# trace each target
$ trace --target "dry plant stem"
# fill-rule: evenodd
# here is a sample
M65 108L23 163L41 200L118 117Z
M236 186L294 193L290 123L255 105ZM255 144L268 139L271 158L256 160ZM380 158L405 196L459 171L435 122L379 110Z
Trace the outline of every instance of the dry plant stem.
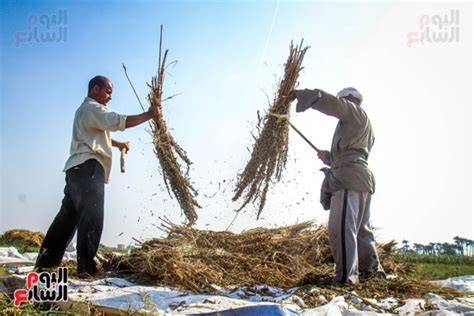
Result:
M232 220L227 227L225 231L228 231L229 229L233 224L237 217L240 212L236 211L235 210L235 214Z
M143 112L145 112L145 109L139 97L137 92L128 75L126 66L124 63L122 64L124 71L125 75L136 97L138 101Z
M280 182L282 174L287 162L288 142L289 120L267 114L262 121L264 127L256 126L259 133L252 150L251 156L246 166L243 171L239 176L234 193L233 202L243 197L243 201L237 212L239 212L249 203L259 202L257 217L258 220L265 205L267 194L272 180ZM285 65L285 72L282 80L281 80L273 101L269 108L268 113L274 113L277 115L289 116L290 104L287 97L296 87L298 75L302 68L302 64L305 53L309 47L303 47L303 40L299 46L290 45L290 54Z
M145 112L145 109L137 92L131 80L128 75L127 69L125 64L124 63L122 64L124 71L125 75L136 97L138 101L143 112ZM151 124L148 120L148 124L151 130L152 126Z
M340 290L347 294L355 297L360 299L363 303L372 307L378 311L378 312L383 313L387 312L386 310L371 302L367 299L356 294L352 291L353 292L343 289Z

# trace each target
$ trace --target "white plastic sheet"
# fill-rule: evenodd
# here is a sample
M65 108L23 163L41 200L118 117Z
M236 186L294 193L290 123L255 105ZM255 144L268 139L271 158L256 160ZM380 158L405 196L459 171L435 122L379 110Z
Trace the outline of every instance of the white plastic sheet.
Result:
M169 287L140 286L119 278L108 278L91 282L80 281L71 279L68 288L68 299L73 302L85 302L96 306L124 312L153 313L164 315L205 315L209 316L218 315L224 316L239 315L249 316L264 315L282 315L286 316L301 315L307 316L332 315L388 315L376 311L372 306L363 304L355 295L349 298L351 304L342 296L338 296L331 299L320 295L319 300L328 304L315 308L309 309L300 297L295 294L297 289L282 289L263 285L255 287L242 287L231 291L222 289L220 295L203 295L179 290ZM474 313L474 296L452 300L447 300L439 295L431 294L423 299L408 299L402 306L398 306L398 300L392 296L381 300L370 299L372 304L383 309L396 308L397 313L408 315L420 314L425 315L453 315ZM0 247L0 259L5 262L23 260L34 263L37 254L31 253L19 254L15 247ZM447 279L435 283L474 293L474 275ZM423 308L427 302L437 307L439 310L427 311ZM75 251L65 253L65 258L75 259ZM314 291L319 291L315 286Z

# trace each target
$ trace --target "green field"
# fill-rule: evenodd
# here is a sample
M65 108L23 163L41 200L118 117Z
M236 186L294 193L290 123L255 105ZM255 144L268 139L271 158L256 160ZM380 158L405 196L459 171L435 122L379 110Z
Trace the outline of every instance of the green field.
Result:
M23 245L6 243L2 241L1 236L0 239L0 247L14 247L20 252L18 253L33 252L39 252L39 247L23 247Z
M434 280L444 279L457 276L468 275L474 275L474 256L448 255L435 255L413 254L397 254L397 257L406 262L413 263L416 265L415 277L423 279Z
M402 253L395 255L406 262L417 263L422 263L445 264L455 264L470 265L474 265L474 256L454 255L444 255L422 254L411 253L403 254Z
M439 280L457 276L470 275L474 275L474 265L460 265L428 263L421 263L417 265L417 270L416 274L418 278L433 280Z

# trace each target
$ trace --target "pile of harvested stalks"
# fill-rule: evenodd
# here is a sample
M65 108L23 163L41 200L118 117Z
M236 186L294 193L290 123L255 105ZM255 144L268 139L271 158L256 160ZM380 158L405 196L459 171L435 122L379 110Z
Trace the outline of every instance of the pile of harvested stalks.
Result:
M273 103L269 106L269 111L263 119L259 121L257 128L259 132L259 136L255 140L251 157L242 173L239 175L235 190L233 201L238 200L244 193L244 200L242 205L236 212L240 211L250 202L255 202L258 198L259 204L257 219L258 219L264 207L271 179L280 180L287 161L289 120L280 118L274 115L288 116L290 111L290 103L287 98L295 88L305 53L309 47L303 47L303 40L299 46L290 45L290 54L285 65L285 71L283 79L280 81L278 90L275 95ZM263 128L260 127L263 121Z
M8 245L14 245L21 248L25 250L29 247L40 247L42 243L45 236L43 232L35 232L23 229L14 229L5 232L4 234L0 236L0 243Z
M224 231L220 232L199 230L188 227L174 225L166 220L162 225L164 230L169 235L165 238L155 238L142 243L139 248L133 250L129 255L119 256L110 253L106 255L108 261L104 268L117 272L120 276L127 276L135 282L151 284L163 284L182 287L197 292L215 292L217 286L226 287L263 284L285 288L289 288L308 283L326 285L326 281L333 276L334 267L325 226L317 226L311 221L290 226L272 229L258 228L246 231L239 234ZM379 249L383 265L389 273L397 269L407 272L411 266L395 262L388 254L392 247L388 244L387 251ZM320 278L314 276L325 276Z
M196 199L197 192L192 185L188 176L189 167L192 163L185 152L173 138L169 132L165 121L161 112L150 125L155 149L155 153L159 161L162 171L164 182L170 197L174 196L177 200L186 218L186 225L191 226L195 224L198 217L195 208L201 208ZM151 88L148 97L149 102L152 106L156 105L161 107L162 102L164 78L168 49L166 49L162 58L162 38L163 28L161 25L158 69L156 76L152 77L151 83L147 85ZM187 169L186 174L183 174L181 167L178 161L177 156L186 164ZM125 73L141 105L140 100L127 74L125 66L124 67ZM172 96L165 100L172 98Z

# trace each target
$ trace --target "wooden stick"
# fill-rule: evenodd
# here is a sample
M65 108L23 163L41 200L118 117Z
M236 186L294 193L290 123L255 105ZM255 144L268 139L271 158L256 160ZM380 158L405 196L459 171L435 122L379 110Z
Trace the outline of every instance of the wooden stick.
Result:
M120 164L121 172L124 173L125 171L125 158L126 150L127 149L123 148L121 150L120 160Z
M319 153L323 151L319 149L308 140L289 120L289 116L284 114L280 114L271 112L269 112L269 115L271 115L275 117L284 119L288 119L288 122L292 129L299 135L314 149Z
M293 129L298 134L314 149L315 149L318 153L323 152L319 149L308 140L290 121L289 123L289 124Z

